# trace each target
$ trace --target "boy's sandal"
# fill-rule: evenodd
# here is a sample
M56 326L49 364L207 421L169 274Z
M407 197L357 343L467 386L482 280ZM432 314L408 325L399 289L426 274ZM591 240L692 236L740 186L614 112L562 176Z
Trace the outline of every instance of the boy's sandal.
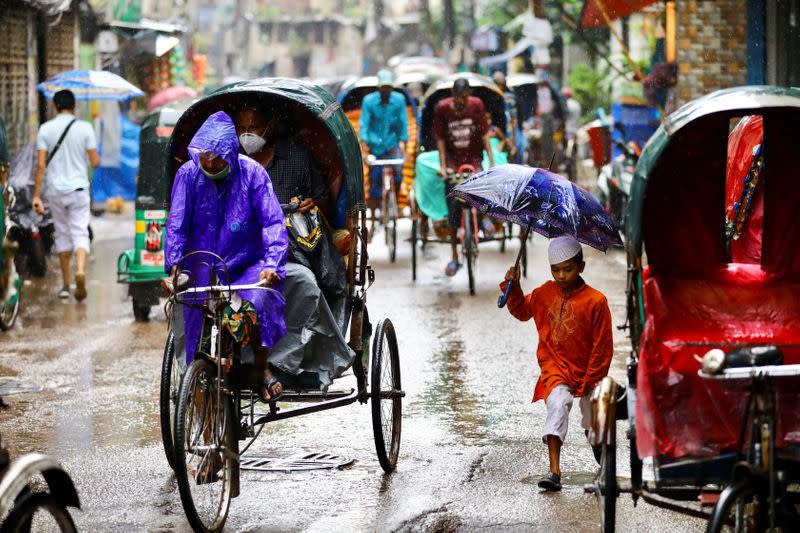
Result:
M548 472L548 473L541 477L537 484L539 488L544 489L544 491L560 491L562 487L560 480L560 475L556 474L552 472Z
M259 396L261 400L265 403L269 403L277 401L282 395L282 393L277 395L273 393L273 387L281 382L279 380L277 377L273 376L271 379L263 381L263 385L270 397L269 399L266 399L261 390L259 392Z
M448 264L445 271L445 274L450 277L454 276L458 271L462 265L458 262L456 261L452 261L448 263Z

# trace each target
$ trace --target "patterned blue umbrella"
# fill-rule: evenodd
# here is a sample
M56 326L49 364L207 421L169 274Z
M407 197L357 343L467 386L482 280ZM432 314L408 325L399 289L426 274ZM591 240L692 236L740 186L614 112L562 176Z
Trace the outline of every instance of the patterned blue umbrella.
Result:
M532 230L549 238L571 235L581 242L604 252L611 246L623 246L619 232L611 218L597 199L580 187L565 178L547 170L520 165L508 164L492 168L477 174L455 187L450 193L451 197L461 198L481 213L497 219L509 221L522 225L525 229L523 241L527 240L528 233ZM505 306L512 287L510 282L498 300L498 308ZM521 247L516 262L517 267L524 247Z
M60 73L41 83L37 86L40 92L48 99L52 99L55 93L61 90L67 89L73 92L77 100L101 100L122 101L145 95L144 92L121 77L108 71L74 70Z
M561 176L547 170L520 165L508 164L495 167L477 174L455 187L449 196L460 198L476 208L481 213L497 219L513 222L550 238L566 235L571 235L581 242L604 252L611 246L622 246L622 241L618 230L610 216L597 199L585 190Z

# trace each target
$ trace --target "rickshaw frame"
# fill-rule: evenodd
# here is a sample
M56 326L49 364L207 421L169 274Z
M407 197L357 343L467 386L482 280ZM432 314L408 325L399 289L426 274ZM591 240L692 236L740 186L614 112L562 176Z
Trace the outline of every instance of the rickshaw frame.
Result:
M631 485L620 486L616 479L616 427L617 383L610 377L605 377L592 393L592 428L589 442L602 448L601 469L593 485L586 486L587 491L596 493L601 505L601 531L613 530L615 523L615 500L620 493L631 493L634 503L640 498L653 505L703 519L710 519L715 511L704 509L702 497L711 502L734 480L733 473L740 451L726 451L704 457L677 457L653 456L653 465L656 475L654 484L643 481L643 462L637 451L637 430L642 429L636 418L639 365L642 359L649 357L649 348L642 344L646 321L644 280L654 264L667 276L677 267L665 259L664 251L650 249L648 255L650 265L645 270L644 261L645 244L658 249L656 241L647 241L648 232L654 235L653 222L646 218L654 216L645 209L645 204L664 200L654 192L648 197L649 178L657 171L669 144L682 129L703 121L728 121L753 114L774 115L791 110L795 114L800 113L800 90L771 87L743 87L719 91L687 104L667 118L648 142L636 167L627 215L629 222L626 228L627 276L627 321L620 329L628 329L631 342L631 352L627 362L627 407L629 427L626 435L630 439ZM726 344L727 338L697 344L698 350L715 346L745 347L749 344ZM703 258L703 265L722 260L722 251L716 249L707 251L710 258ZM719 212L719 240L723 240L723 213ZM765 144L777 138L765 136ZM701 503L701 507L688 505L692 501ZM669 227L669 221L661 221L662 226ZM727 131L723 129L717 133L725 134L727 143Z

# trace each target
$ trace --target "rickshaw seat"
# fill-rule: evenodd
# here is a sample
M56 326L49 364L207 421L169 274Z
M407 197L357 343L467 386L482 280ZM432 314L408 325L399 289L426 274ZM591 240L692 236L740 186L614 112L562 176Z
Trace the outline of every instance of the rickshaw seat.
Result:
M640 359L637 377L639 391L636 414L639 456L708 457L736 447L747 392L747 383L719 383L706 380L697 375L700 365L696 358L712 348L721 348L727 351L740 346L775 344L782 350L786 364L800 363L800 281L763 272L759 265L730 264L709 272L706 277L678 278L661 275L648 277L644 283L645 307L648 311L640 345ZM780 385L787 390L781 394L783 424L778 440L781 446L800 442L800 422L789 416L788 405L794 410L800 406L799 380L790 379Z

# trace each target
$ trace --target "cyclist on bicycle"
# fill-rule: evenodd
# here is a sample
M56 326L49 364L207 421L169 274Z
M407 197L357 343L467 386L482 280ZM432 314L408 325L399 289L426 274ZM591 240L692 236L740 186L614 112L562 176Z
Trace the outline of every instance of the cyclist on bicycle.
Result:
M406 151L406 143L408 139L408 121L405 97L393 90L394 81L391 71L382 70L377 73L379 90L364 97L362 104L359 128L362 151L364 158L371 154L377 159L394 159L403 158ZM372 166L369 173L369 207L372 213L370 238L375 230L376 210L380 208L383 192L383 168L379 166ZM402 183L402 165L393 166L394 184L397 188Z
M212 275L207 256L197 255L182 259L193 251L213 252L221 257L227 270L217 265L214 273L222 284L251 284L260 280L280 291L285 277L288 239L281 208L268 175L262 166L247 156L238 154L240 146L233 121L228 115L220 111L210 116L199 129L187 147L190 160L181 166L175 176L165 237L165 271L175 277L179 268L190 271L197 286L208 285ZM264 382L259 391L262 399L268 400L281 394L282 386L274 377L266 363L268 350L286 333L283 301L269 291L249 290L240 292L243 303L236 311L242 324L259 325L246 331L255 352L257 366L264 370ZM202 311L192 306L180 306L183 310L184 331L175 331L177 347L180 335L184 332L187 362L192 360L201 342L203 327Z
M470 96L468 79L460 78L453 83L453 97L444 99L438 103L434 111L433 128L433 135L436 140L440 158L440 173L445 179L445 190L448 195L455 185L447 180L448 175L452 174L465 164L477 170L482 168L483 150L487 151L490 167L494 167L494 159L489 140L489 125L484 104L479 98ZM450 234L452 257L445 270L446 275L454 276L462 265L458 262L457 231L461 221L461 204L454 199L448 197L447 202L450 225Z

